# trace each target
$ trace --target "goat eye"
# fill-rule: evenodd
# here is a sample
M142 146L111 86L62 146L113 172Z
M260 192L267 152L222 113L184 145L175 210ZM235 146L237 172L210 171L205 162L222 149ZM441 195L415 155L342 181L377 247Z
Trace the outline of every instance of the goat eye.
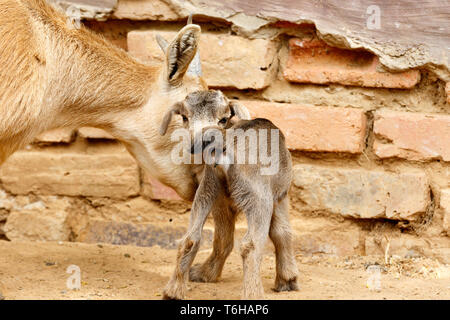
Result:
M188 118L184 115L182 115L183 122L187 122L188 120Z
M226 117L222 118L219 122L221 124L225 124L226 123L228 119Z

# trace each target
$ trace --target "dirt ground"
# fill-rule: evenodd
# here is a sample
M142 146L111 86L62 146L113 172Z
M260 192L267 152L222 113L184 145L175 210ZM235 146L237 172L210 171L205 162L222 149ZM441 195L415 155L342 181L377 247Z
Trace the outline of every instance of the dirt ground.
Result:
M5 299L160 299L163 288L170 276L175 259L176 251L163 249L156 247L141 247L72 243L14 242L0 241L0 289ZM262 277L267 299L450 299L450 267L426 258L412 258L408 259L391 257L386 265L383 257L373 256L356 256L342 257L319 255L305 257L297 254L297 260L300 271L299 281L300 292L276 293L272 291L275 273L275 265L274 254L268 251L265 255L262 267ZM189 283L188 299L239 299L242 279L241 259L236 248L227 261L221 280L217 283ZM67 279L71 276L66 271L69 265L77 265L81 271L81 290L73 290L66 288ZM379 271L379 290L367 280L373 275L371 265L376 265ZM203 261L209 253L210 249L199 251L196 261Z

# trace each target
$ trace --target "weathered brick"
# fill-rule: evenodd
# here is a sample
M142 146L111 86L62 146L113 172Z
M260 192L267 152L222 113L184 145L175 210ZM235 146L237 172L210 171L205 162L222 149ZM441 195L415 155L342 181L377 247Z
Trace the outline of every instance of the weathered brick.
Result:
M35 142L40 143L70 143L74 140L75 134L74 130L67 128L58 128L60 129L56 129L45 132L36 137Z
M385 254L388 243L389 243L389 250L388 252L390 256L397 256L409 258L413 257L422 256L435 259L440 262L446 264L450 263L450 239L439 237L429 237L425 238L409 234L403 234L397 235L393 234L392 236L386 237L382 235L365 237L365 255L380 255L384 256Z
M152 199L157 200L182 200L180 196L171 188L163 184L156 179L150 176L144 172L142 180L142 187L141 194Z
M49 197L45 203L40 200L23 207L19 210L13 210L9 215L6 223L4 227L5 235L9 240L30 241L69 241L70 229L67 223L68 211L70 204L69 200L65 199L59 199L55 197Z
M140 20L151 20L170 21L177 20L181 17L163 1L159 0L119 0L116 8L113 15L113 18L121 19Z
M422 160L441 159L445 161L450 161L450 115L427 114L387 111L377 111L374 117L374 127L375 139L373 147L376 155L381 158L397 157L412 160Z
M37 213L31 210L13 211L9 216L7 221L4 227L4 231L7 238L12 241L68 241L70 231L65 224L67 213L63 211L48 211L45 213Z
M443 226L446 231L450 237L450 189L446 189L441 191L440 203L440 207L443 211Z
M377 56L368 52L341 49L329 46L324 42L317 39L310 40L295 38L289 39L289 55L284 72L284 76L288 81L304 83L324 84L335 83L366 87L403 88L412 88L420 81L420 73L416 70L410 70L403 72L395 73L383 72Z
M236 36L222 35L202 33L199 47L202 64L203 77L209 86L216 87L234 87L240 89L261 89L268 86L275 75L276 67L276 42L263 39L255 39L251 40ZM158 31L133 31L128 33L128 49L131 54L145 62L149 62L154 61L159 63L163 61L163 54L155 39L155 35L159 34L169 41L175 37L176 32Z
M366 125L366 117L363 111L358 109L310 106L305 106L293 104L286 104L255 101L242 101L242 104L246 106L253 117L260 117L269 119L282 130L286 137L288 148L309 151L332 152L341 152L358 153L362 151L364 144L364 140Z
M14 202L14 197L13 197L9 195L1 189L0 190L0 221L6 220L6 217L8 213L14 206L15 200Z
M138 224L112 221L108 221L96 219L91 219L81 234L76 241L91 243L106 243L120 245L151 246L158 245L164 248L176 248L176 240L182 237L186 230L182 228L159 227L153 224Z
M316 254L327 254L341 256L360 254L359 245L361 231L356 228L349 228L349 230L342 231L336 229L330 230L324 230L298 231L294 229L294 247L296 252L300 252L306 256L310 256ZM311 225L307 223L307 227L311 227Z
M157 245L163 248L174 249L177 247L177 240L181 238L186 232L186 228L167 225L147 223L132 223L112 221L108 221L97 219L91 219L83 230L82 234L77 238L77 241L91 243L106 243L120 245L149 246ZM204 229L202 237L202 244L207 244L210 248L212 237L212 232Z
M79 13L83 19L93 19L102 21L106 20L110 16L114 9L117 5L117 0L48 0L54 2L67 12L70 5L78 9Z
M385 218L397 220L414 220L425 212L430 202L429 185L425 173L421 172L389 173L381 171L370 171L362 169L354 169L336 168L312 165L300 164L294 166L294 185L299 188L295 196L299 198L304 210L311 211L324 211L348 217L363 218Z
M107 132L101 129L92 127L83 127L78 129L78 135L83 138L88 139L106 139L110 140L115 139L114 137Z
M100 153L94 154L66 152L32 151L18 151L4 163L0 170L0 177L6 190L14 194L26 194L30 193L50 195L89 196L119 198L137 195L140 189L138 168L136 162L125 150L108 153Z

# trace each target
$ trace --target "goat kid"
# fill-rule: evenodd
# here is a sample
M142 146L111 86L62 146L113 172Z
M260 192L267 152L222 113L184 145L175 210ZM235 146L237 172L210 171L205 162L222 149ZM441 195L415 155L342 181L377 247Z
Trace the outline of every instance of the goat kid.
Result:
M292 248L292 236L288 216L289 205L288 192L292 178L292 165L289 151L286 147L284 135L273 123L266 119L238 120L232 117L248 119L249 115L245 108L225 98L220 91L211 90L195 92L188 95L184 101L176 104L166 115L161 125L161 134L165 135L167 124L174 113L181 115L186 129L191 133L192 143L190 150L194 154L200 150L205 156L213 159L212 164L202 164L202 170L198 172L199 187L195 195L188 230L179 245L175 270L164 291L164 299L182 299L185 295L187 280L192 263L199 248L202 230L206 219L213 206L219 200L229 204L235 212L242 212L247 216L248 230L242 241L241 254L243 259L244 279L242 299L261 299L264 293L260 275L260 265L264 248L268 235L274 243L276 254L276 270L275 291L285 291L298 290L297 279L298 272ZM268 174L262 174L265 164L261 160L261 147L271 154L277 153L277 170ZM255 152L259 153L259 160L253 163L235 161L242 152L246 155L245 159L250 159ZM249 132L256 134L256 143L245 143L245 139L250 137ZM218 130L225 139L225 149L219 141ZM224 232L234 232L234 228L230 230L214 230L225 236ZM214 140L206 133L215 131ZM235 160L230 154L238 156ZM238 141L244 141L241 146ZM194 267L194 279L196 270Z

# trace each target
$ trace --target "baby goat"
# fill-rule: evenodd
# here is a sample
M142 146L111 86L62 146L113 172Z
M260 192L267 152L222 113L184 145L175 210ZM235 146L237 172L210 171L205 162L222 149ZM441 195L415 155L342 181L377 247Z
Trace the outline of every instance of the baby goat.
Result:
M188 230L179 245L176 268L164 291L164 299L182 299L185 293L187 280L191 266L200 244L202 230L206 219L217 197L226 197L234 212L242 212L247 216L248 230L242 241L241 250L243 261L244 280L242 298L247 299L255 299L262 298L264 293L260 273L262 254L268 235L274 243L276 254L276 270L275 291L285 291L298 290L297 279L298 272L293 253L291 231L288 218L289 199L288 194L292 177L292 166L290 154L285 144L285 138L278 128L267 119L241 120L250 118L247 110L236 103L230 101L219 91L210 90L190 93L183 102L178 103L169 110L162 123L160 133L164 135L174 113L182 116L185 129L189 130L191 138L190 150L194 158L199 152L203 154L207 163L203 162L197 171L200 183L195 195ZM191 280L196 280L195 268L191 272ZM268 168L267 154L271 155L272 162ZM234 117L242 119L236 121Z

